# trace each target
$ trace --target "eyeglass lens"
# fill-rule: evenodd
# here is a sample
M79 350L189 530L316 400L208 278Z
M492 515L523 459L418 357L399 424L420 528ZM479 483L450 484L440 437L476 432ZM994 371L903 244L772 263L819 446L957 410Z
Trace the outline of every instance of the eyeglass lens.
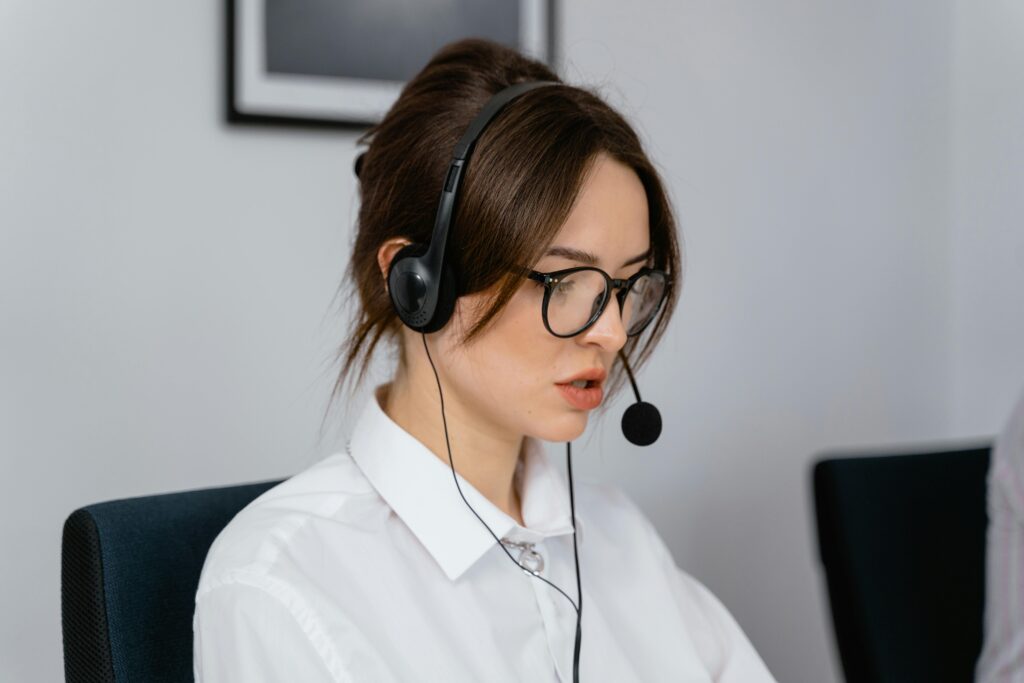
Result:
M578 332L594 321L611 293L606 287L606 281L601 273L591 270L582 270L561 277L552 287L547 306L547 320L552 332L558 335L570 335ZM665 278L659 273L649 273L637 279L629 290L622 305L622 322L628 336L636 335L647 325L656 313L665 290Z

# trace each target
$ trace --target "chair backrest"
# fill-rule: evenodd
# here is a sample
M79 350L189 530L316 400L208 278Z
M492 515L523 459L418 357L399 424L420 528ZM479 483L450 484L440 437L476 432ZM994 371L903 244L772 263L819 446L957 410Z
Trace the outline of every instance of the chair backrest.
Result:
M986 483L990 447L911 454L836 457L833 453L819 459L812 470L819 548L826 575L836 639L846 680L859 683L970 681L981 649L984 602L985 552L987 522Z
M61 588L64 661L66 681L173 682L192 681L192 622L195 593L206 554L215 537L242 508L281 480L109 501L80 508L69 516L63 527Z

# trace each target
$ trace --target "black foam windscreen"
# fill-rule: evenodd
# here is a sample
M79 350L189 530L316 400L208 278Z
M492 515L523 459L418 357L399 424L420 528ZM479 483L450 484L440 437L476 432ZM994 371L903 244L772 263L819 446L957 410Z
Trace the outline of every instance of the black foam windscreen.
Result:
M652 444L659 438L662 428L662 422L659 410L652 404L640 400L627 408L622 417L621 425L624 436L632 443L639 446L646 446Z

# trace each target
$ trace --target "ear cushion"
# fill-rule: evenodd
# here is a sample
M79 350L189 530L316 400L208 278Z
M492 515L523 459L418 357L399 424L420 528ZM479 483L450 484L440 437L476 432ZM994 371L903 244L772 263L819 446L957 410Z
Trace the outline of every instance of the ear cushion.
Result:
M426 251L426 246L414 242L401 248L392 258L387 275L388 294L393 308L403 321L408 324L406 310L401 301L403 293L398 280L396 280L399 265L403 260L420 256Z
M388 274L389 294L393 307L402 322L413 330L428 333L441 329L451 317L457 297L457 284L452 268L446 264L443 269L439 291L438 301L433 317L422 324L415 323L403 308L399 300L399 293L392 276L397 264L403 259L420 257L426 253L428 246L420 243L412 243L399 250L392 259Z

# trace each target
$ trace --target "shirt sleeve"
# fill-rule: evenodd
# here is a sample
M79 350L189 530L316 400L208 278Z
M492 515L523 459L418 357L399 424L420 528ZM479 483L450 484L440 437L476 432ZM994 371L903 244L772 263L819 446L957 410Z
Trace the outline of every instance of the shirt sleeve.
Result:
M278 597L258 586L241 583L228 583L216 587L197 597L193 623L193 669L196 683L220 683L232 681L259 683L300 681L311 683L347 683L350 679L330 670L324 657L314 644L310 634L290 608Z
M715 683L776 683L775 679L739 625L725 606L710 590L694 577L677 567L666 545L649 520L643 519L660 564L672 589L674 601L691 629L696 649Z
M984 616L984 642L976 672L977 683L1007 683L1024 679L1024 396L1022 394L1007 425L996 440L992 454L987 485L987 507L989 522L987 533L986 582L986 600Z

